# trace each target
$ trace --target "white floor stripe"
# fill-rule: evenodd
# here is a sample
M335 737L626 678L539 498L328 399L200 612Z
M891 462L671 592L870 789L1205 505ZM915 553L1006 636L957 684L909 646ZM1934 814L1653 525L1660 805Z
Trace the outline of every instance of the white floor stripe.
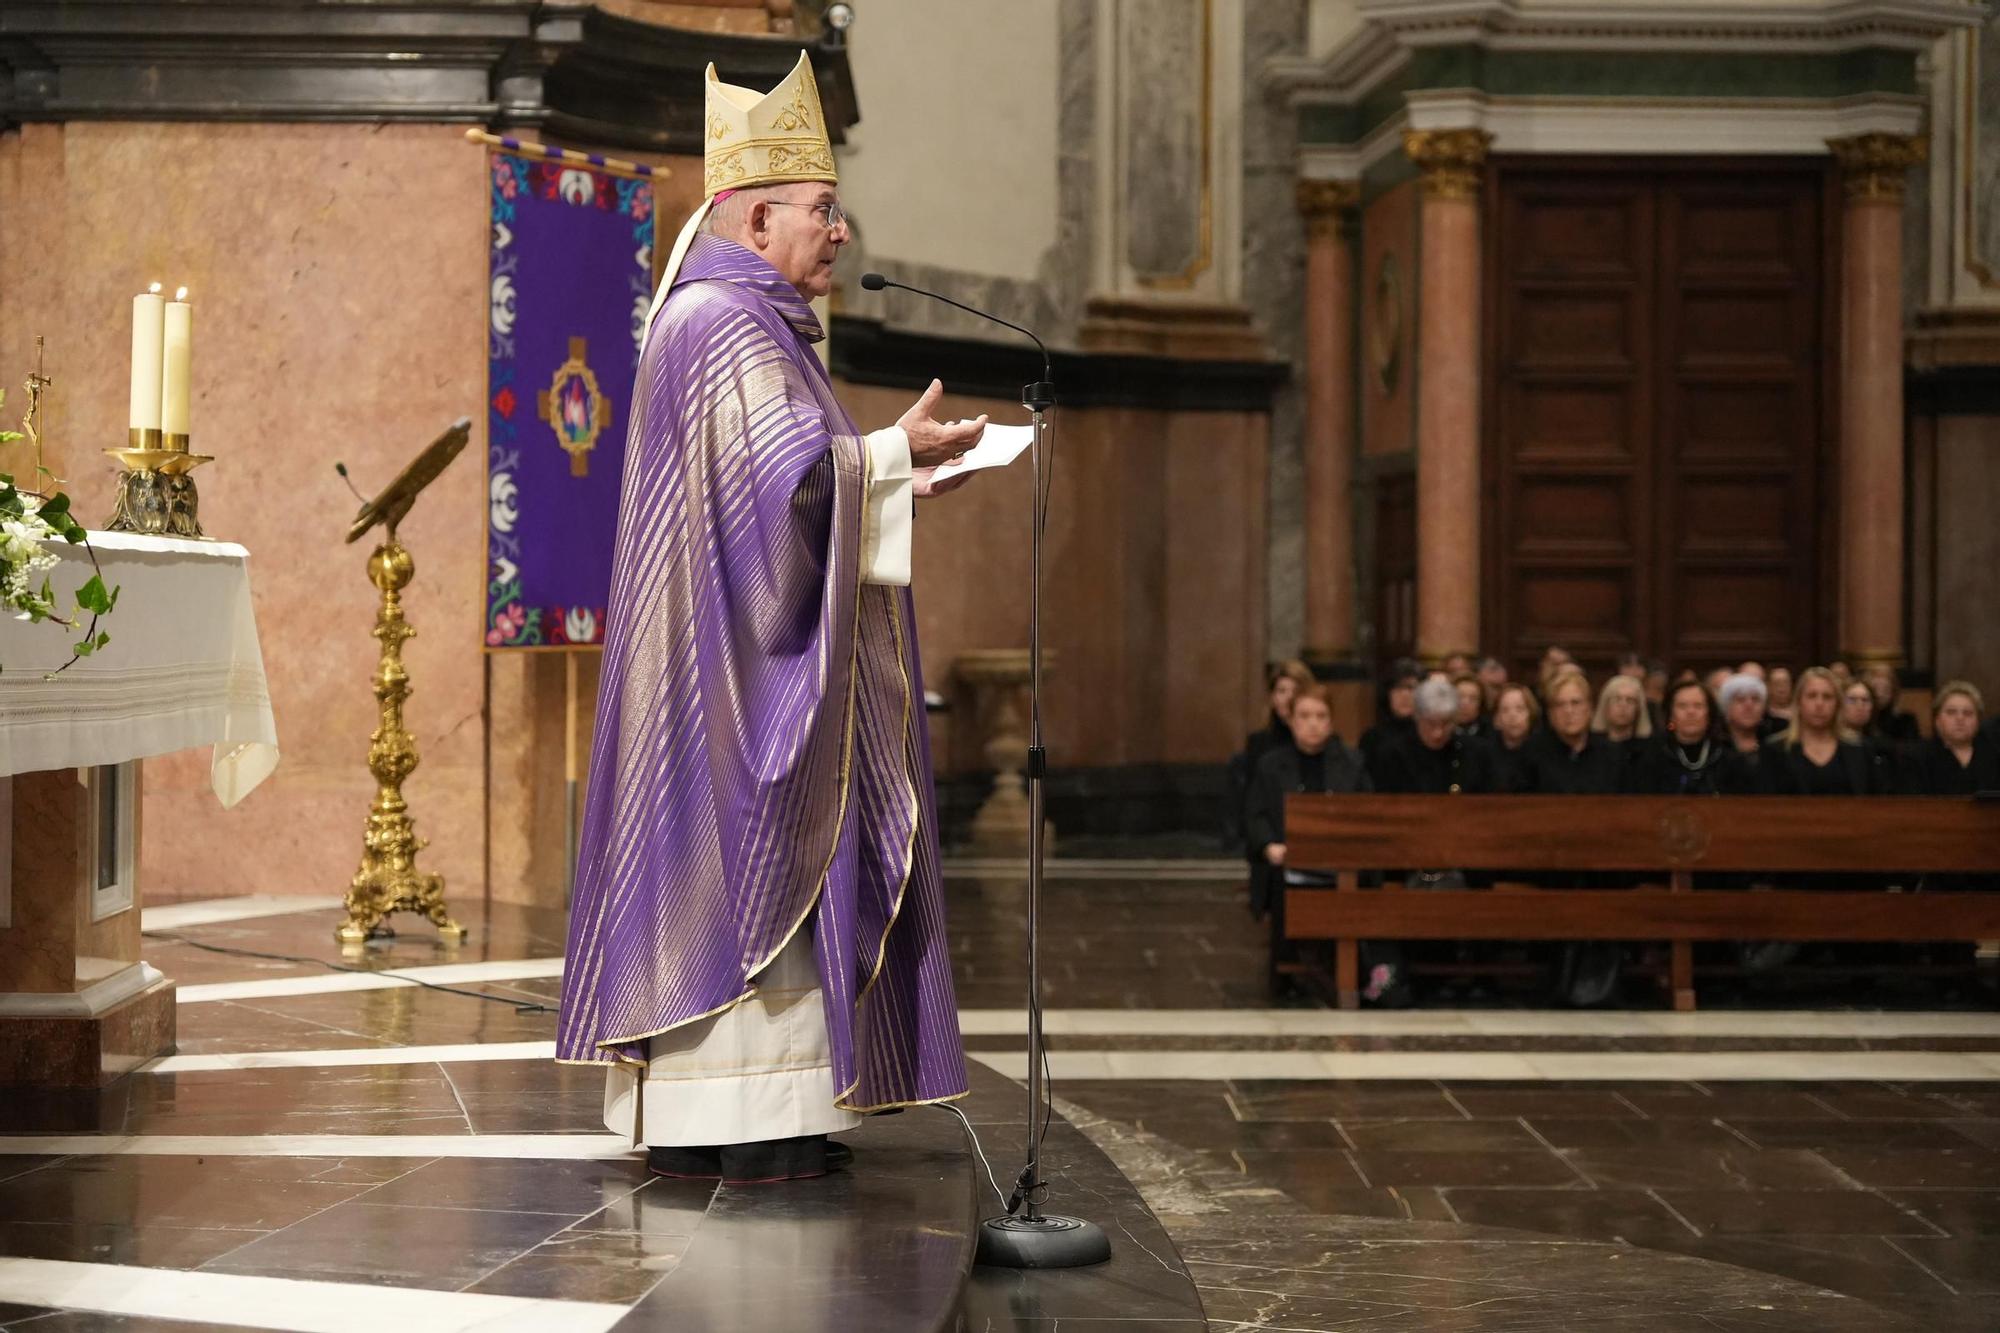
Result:
M301 1135L30 1135L0 1136L0 1155L124 1155L145 1156L493 1158L531 1160L606 1160L624 1157L634 1152L629 1140L610 1134L412 1135Z
M519 1042L407 1047L391 1047L177 1055L162 1058L136 1071L145 1074L163 1074L280 1068L305 1068L497 1061L553 1060L555 1052L554 1041Z
M226 1000L259 999L364 991L412 986L420 982L448 985L495 981L553 978L562 976L562 957L400 968L369 973L332 972L258 980L199 984L180 987L177 994L179 1004Z
M200 925L218 924L265 917L340 908L344 900L340 895L248 895L142 908L141 923L143 930L171 930Z
M2000 1081L2000 1055L1944 1052L1827 1052L1759 1051L1697 1053L1507 1052L1408 1052L1056 1051L1048 1054L1055 1079L1120 1080L1386 1080L1781 1081ZM1026 1076L1024 1052L978 1051L967 1056L1018 1080Z
M0 1302L306 1333L378 1333L384 1329L421 1329L431 1333L477 1330L481 1333L594 1333L608 1329L630 1312L626 1306L333 1282L18 1258L0 1258Z
M1847 1038L2000 1037L2000 1014L1967 1012L1845 1012L1799 1011L1733 1012L1474 1010L1341 1011L1337 1010L1185 1010L1045 1009L1045 1031L1054 1036L1257 1036L1261 1037L1396 1036L1658 1038L1662 1037ZM968 1036L1026 1036L1024 1010L968 1009L960 1012L961 1031Z

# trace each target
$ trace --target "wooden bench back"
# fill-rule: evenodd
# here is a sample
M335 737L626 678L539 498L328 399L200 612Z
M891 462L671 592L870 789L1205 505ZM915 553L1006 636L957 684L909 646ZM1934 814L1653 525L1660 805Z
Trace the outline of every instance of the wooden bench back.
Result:
M1291 868L1323 871L1418 868L1535 871L2000 871L2000 801L1954 798L1551 796L1293 794L1286 799L1286 844Z

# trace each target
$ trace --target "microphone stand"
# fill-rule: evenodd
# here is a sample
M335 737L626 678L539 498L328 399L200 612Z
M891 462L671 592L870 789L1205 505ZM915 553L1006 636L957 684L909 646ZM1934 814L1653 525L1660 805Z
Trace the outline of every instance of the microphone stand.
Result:
M1043 729L1041 623L1043 544L1052 454L1048 449L1048 415L1057 402L1048 350L1032 331L938 294L868 273L861 281L866 290L896 287L930 297L1028 336L1043 353L1043 379L1023 386L1021 402L1032 413L1029 635L1031 719L1026 780L1030 819L1028 881L1027 961L1028 1071L1027 1159L1008 1202L1008 1213L981 1221L975 1263L1016 1268L1070 1268L1105 1262L1112 1256L1108 1239L1099 1225L1078 1217L1043 1212L1040 1149L1045 1117L1045 1044L1040 975L1040 913L1045 867L1044 811L1047 758Z

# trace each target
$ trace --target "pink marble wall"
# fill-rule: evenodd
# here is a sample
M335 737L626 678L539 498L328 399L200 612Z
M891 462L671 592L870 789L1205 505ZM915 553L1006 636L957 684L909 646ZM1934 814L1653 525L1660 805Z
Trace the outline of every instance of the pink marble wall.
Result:
M1362 219L1360 290L1361 294L1360 357L1360 394L1363 452L1370 455L1398 454L1414 449L1414 409L1416 302L1418 270L1416 182L1398 185L1367 204ZM1401 299L1393 312L1386 308L1380 278L1385 263L1392 263L1399 278ZM1387 342L1396 350L1396 374L1386 389L1377 370L1380 345L1391 332L1395 336Z
M108 517L111 462L98 451L125 440L131 295L151 280L191 287L196 313L192 414L195 449L218 457L200 476L205 528L250 548L257 610L283 758L276 774L234 811L221 811L208 789L206 754L189 752L146 764L142 880L149 891L177 895L342 891L352 873L373 784L363 765L376 707L369 690L375 591L365 577L366 547L342 545L356 505L331 468L344 459L364 488L384 484L410 455L461 414L483 423L484 162L456 128L436 126L96 124L27 127L0 137L0 374L11 384L25 372L34 333L45 333L56 386L51 423L62 473L88 522ZM482 760L480 622L483 429L465 454L426 494L401 529L419 569L404 603L420 634L405 649L416 690L408 711L423 763L407 787L420 832L435 842L425 857L455 895L480 893Z

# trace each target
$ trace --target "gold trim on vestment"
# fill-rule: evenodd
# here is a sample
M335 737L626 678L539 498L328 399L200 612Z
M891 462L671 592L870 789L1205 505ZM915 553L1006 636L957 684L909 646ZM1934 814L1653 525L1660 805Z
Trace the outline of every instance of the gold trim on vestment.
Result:
M856 996L851 1012L858 1021L862 1007L886 967L887 942L902 912L914 867L915 843L921 829L920 801L910 775L911 745L910 734L912 695L902 633L900 597L892 592L888 597L898 679L903 687L903 714L899 737L903 754L902 769L911 812L911 831L905 854L905 867L892 910L879 940L877 954L869 978ZM855 1079L836 1095L835 1108L857 1111L900 1105L922 1105L957 1097L905 1103L884 1103L875 1108L855 1108L845 1101L858 1086L862 1078L861 1063L857 1053Z

